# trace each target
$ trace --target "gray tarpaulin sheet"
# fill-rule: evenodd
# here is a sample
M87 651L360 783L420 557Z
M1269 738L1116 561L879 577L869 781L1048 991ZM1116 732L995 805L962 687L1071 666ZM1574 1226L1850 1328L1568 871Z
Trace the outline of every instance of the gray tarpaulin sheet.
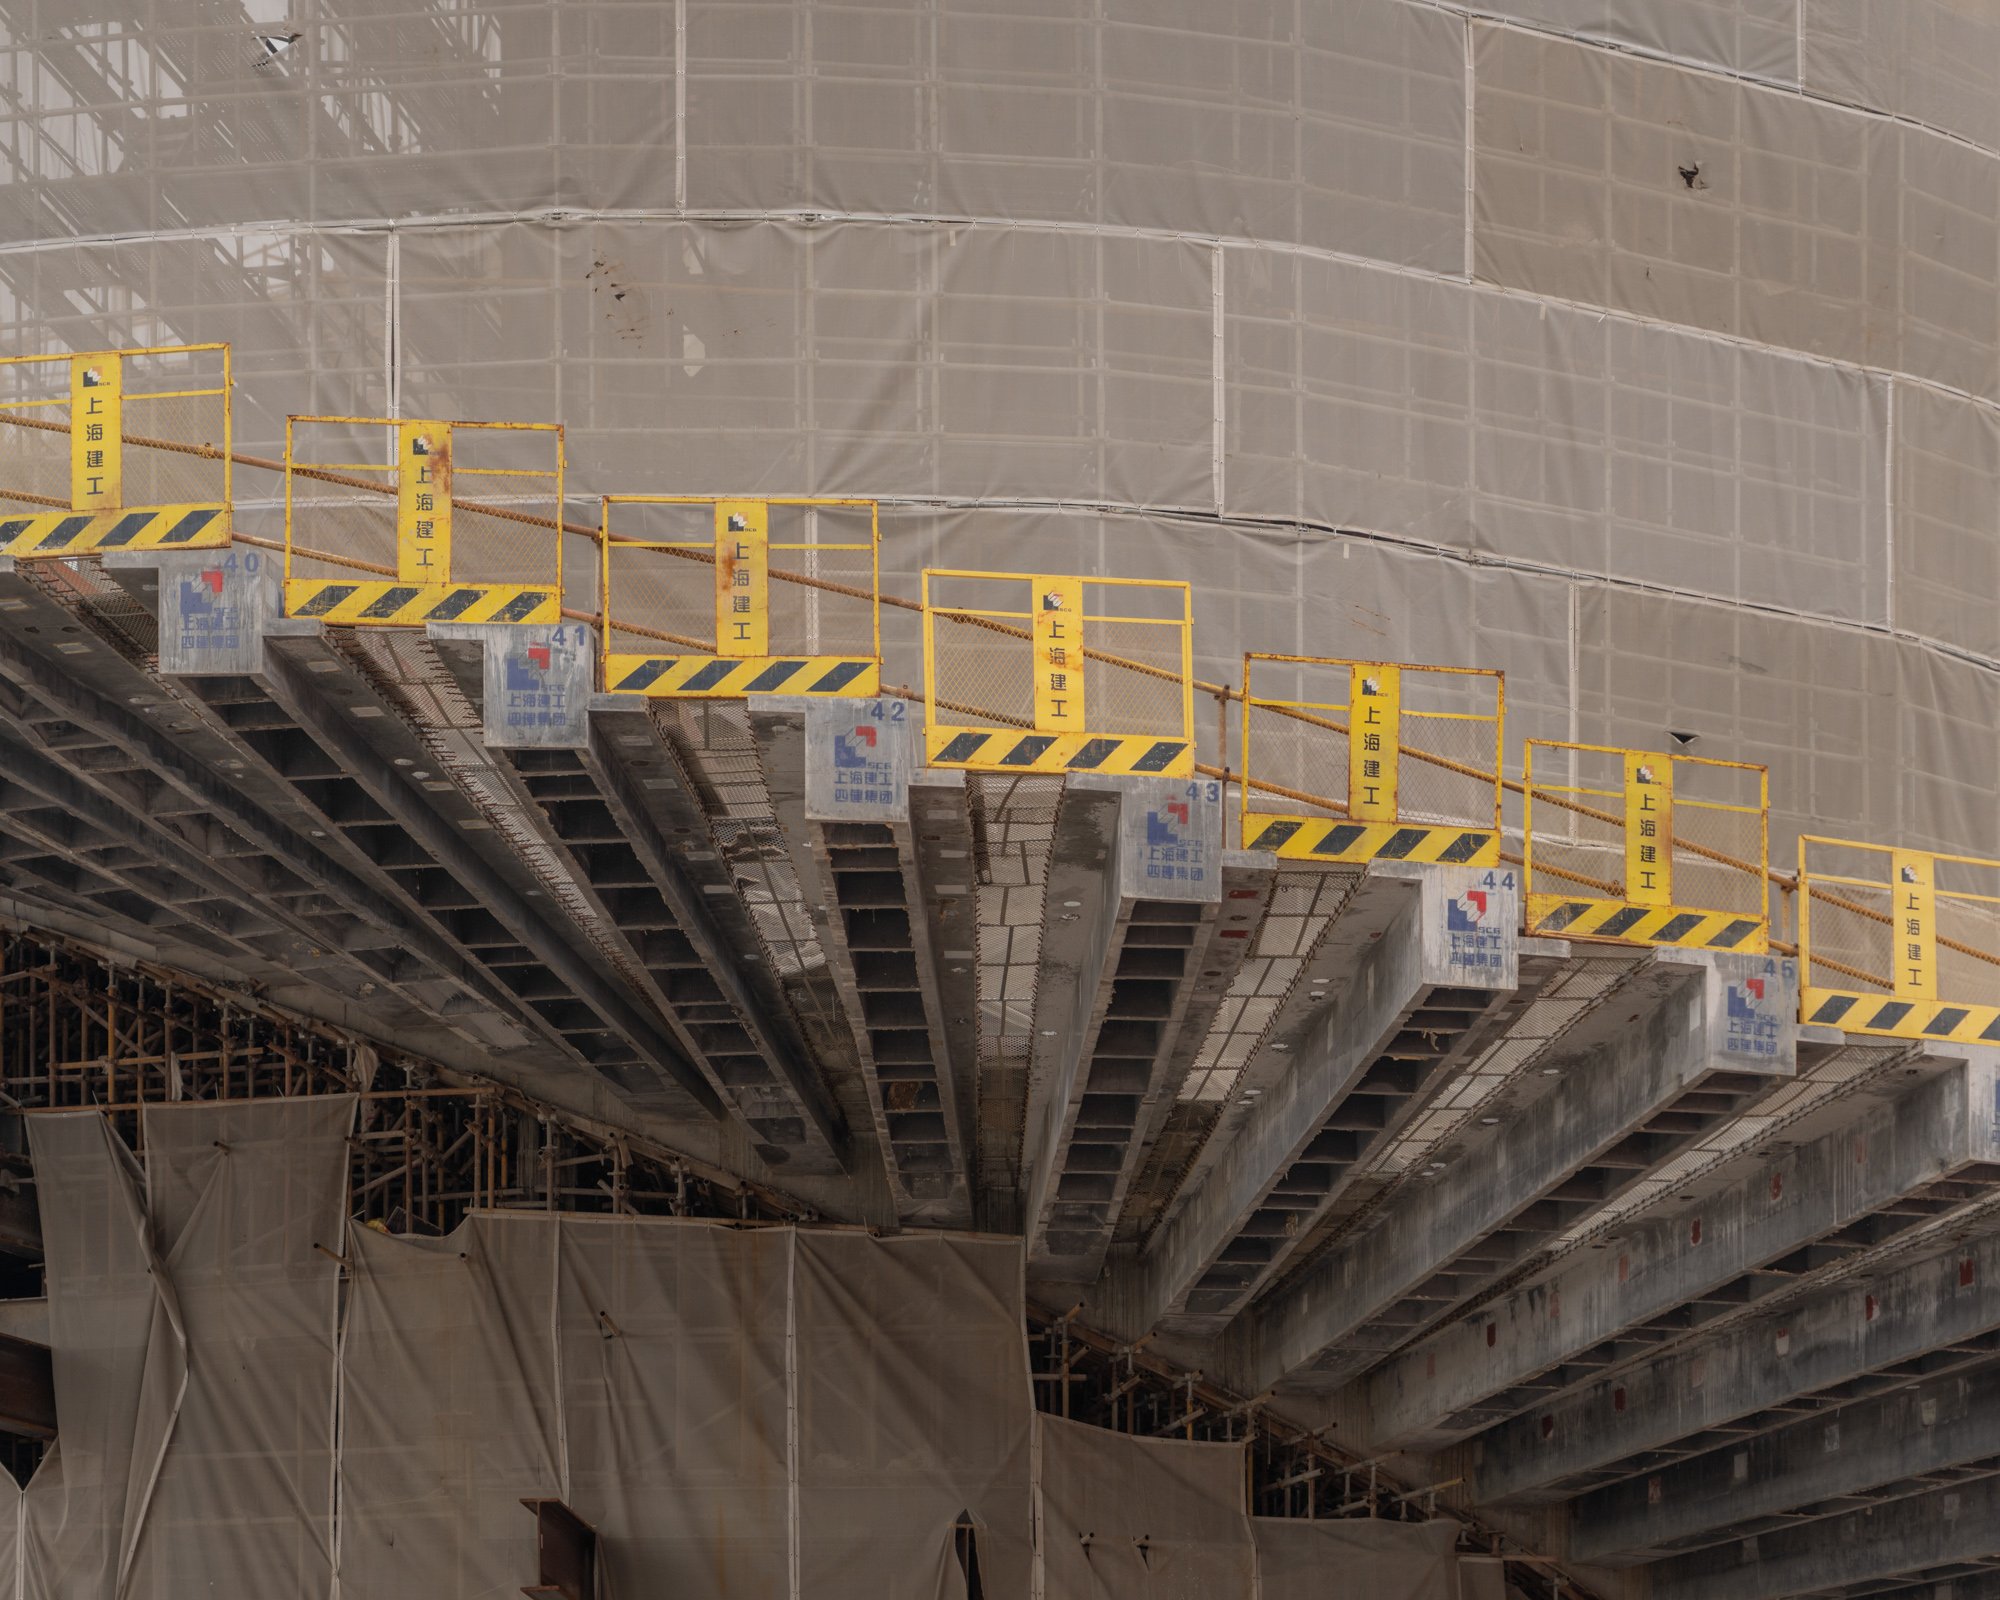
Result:
M940 1600L966 1591L954 1549L954 1527L963 1517L974 1529L984 1592L995 1597L1026 1594L1029 1577L1031 1432L1019 1248L1013 1242L796 1233L797 1463L801 1593L815 1600Z
M342 1594L483 1600L515 1593L533 1564L533 1523L519 1501L538 1494L562 1497L604 1535L610 1600L667 1594L935 1599L964 1593L953 1529L968 1520L990 1594L1025 1595L1030 1553L1030 1406L1017 1243L935 1236L893 1240L706 1224L525 1214L477 1216L444 1241L414 1241L355 1231L356 1289L343 1352Z
M128 1595L183 1600L196 1573L224 1573L247 1594L313 1596L327 1590L332 1564L333 1410L330 1402L339 1296L339 1246L347 1207L348 1147L356 1102L345 1096L228 1106L147 1107L143 1119L148 1206L159 1263L172 1290L178 1344L166 1372L179 1380L133 1559ZM148 1391L140 1414L170 1397ZM168 1332L156 1312L153 1335L156 1348Z
M479 1216L440 1241L393 1238L359 1227L348 1232L354 1272L341 1356L340 1544L338 1593L346 1600L493 1600L516 1595L535 1561L534 1522L519 1500L562 1493L554 1335L557 1229L543 1217Z
M718 1229L578 1218L560 1223L560 1276L553 1319L559 1337L568 1502L601 1533L611 1596L666 1594L780 1596L788 1592L788 1385L792 1240L786 1231ZM540 1236L558 1226L546 1219L503 1220Z
M314 1247L342 1237L351 1098L147 1109L144 1178L99 1114L31 1118L29 1130L43 1220L61 1438L25 1491L20 1597L182 1597L195 1576L210 1571L259 1594L324 1594L331 1578L333 1394L338 1264Z
M1459 1560L1453 1553L1460 1526L1449 1519L1416 1524L1380 1519L1316 1521L1258 1518L1252 1520L1257 1556L1260 1600L1462 1600Z
M1045 1600L1252 1600L1255 1562L1250 1525L1243 1509L1246 1465L1243 1446L1134 1437L1044 1415L1038 1416Z

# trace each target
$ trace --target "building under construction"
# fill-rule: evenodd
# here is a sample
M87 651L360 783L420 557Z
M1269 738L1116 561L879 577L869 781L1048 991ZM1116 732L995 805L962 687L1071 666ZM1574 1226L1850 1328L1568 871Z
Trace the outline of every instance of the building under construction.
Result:
M634 1600L1739 1600L2000 1598L2000 14L1974 0L206 0L0 0L0 1457L0 1600Z

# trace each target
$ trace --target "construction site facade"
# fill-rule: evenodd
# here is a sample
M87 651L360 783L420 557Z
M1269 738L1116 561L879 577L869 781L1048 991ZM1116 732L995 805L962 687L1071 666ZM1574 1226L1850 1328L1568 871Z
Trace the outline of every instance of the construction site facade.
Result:
M0 1599L1086 1600L1985 1600L2000 1586L2000 13L1968 0L99 0L0 0L0 1459Z

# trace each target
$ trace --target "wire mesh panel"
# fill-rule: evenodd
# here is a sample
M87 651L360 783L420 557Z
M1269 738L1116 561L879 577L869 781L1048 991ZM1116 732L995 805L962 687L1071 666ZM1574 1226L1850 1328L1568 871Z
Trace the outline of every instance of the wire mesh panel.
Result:
M923 574L924 645L929 712L925 746L930 765L1007 773L1089 771L1188 777L1193 771L1191 592L1182 582L1010 574L928 569Z
M1904 1038L2000 1043L2000 861L1807 836L1801 838L1799 919L1800 955L1804 973L1801 1019L1857 1032Z
M308 416L287 419L285 462L285 614L358 626L410 626L443 621L545 624L560 620L564 439L560 425Z
M0 358L0 554L16 557L62 557L116 549L198 549L227 545L231 526L231 370L228 344L205 344Z
M880 692L879 525L875 502L849 499L730 500L680 497L606 496L601 527L604 675L606 690L660 697L732 698L755 694L874 696Z
M1768 948L1768 773L1760 766L1589 745L1531 741L1526 745L1524 826L1528 932L1760 953Z
M1504 683L1500 672L1320 658L1251 654L1245 656L1241 835L1245 848L1272 851L1283 858L1353 863L1377 858L1492 866L1499 860Z

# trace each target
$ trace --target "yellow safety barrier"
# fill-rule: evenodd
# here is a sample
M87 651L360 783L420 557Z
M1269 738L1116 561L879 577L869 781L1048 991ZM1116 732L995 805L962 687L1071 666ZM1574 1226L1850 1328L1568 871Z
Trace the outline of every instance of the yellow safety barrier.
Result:
M1955 1042L2000 1043L2000 963L1990 953L2000 932L2000 861L1804 835L1800 842L1799 944L1802 973L1802 1020L1860 1033Z
M634 495L604 497L600 530L604 685L608 691L671 698L733 698L763 694L873 696L880 692L879 515L874 501L836 498L721 499ZM662 526L679 537L651 537ZM697 511L705 527L687 527ZM818 582L802 585L797 569Z
M547 624L560 620L563 536L555 526L563 505L564 439L561 425L319 416L288 417L285 450L285 614L339 625L413 626L442 621ZM392 562L394 577L358 578L348 575L355 565L388 571ZM347 560L331 571L318 552L338 548ZM304 435L318 446L310 455L301 449Z
M1504 680L1498 671L1254 653L1245 656L1241 836L1245 849L1273 851L1282 858L1334 863L1384 859L1490 866L1499 863Z
M1524 872L1528 933L1762 953L1768 949L1768 771L1762 766L1591 745L1529 740L1524 759ZM1537 800L1560 803L1542 808L1547 834L1536 832Z
M230 542L232 386L229 345L213 343L0 358L0 555L22 558L72 557L116 550L216 548Z
M1089 772L1184 777L1193 774L1191 591L1185 582L927 569L922 578L925 671L930 704L925 748L930 765L1005 773ZM999 608L979 601L1011 590L1016 604Z

